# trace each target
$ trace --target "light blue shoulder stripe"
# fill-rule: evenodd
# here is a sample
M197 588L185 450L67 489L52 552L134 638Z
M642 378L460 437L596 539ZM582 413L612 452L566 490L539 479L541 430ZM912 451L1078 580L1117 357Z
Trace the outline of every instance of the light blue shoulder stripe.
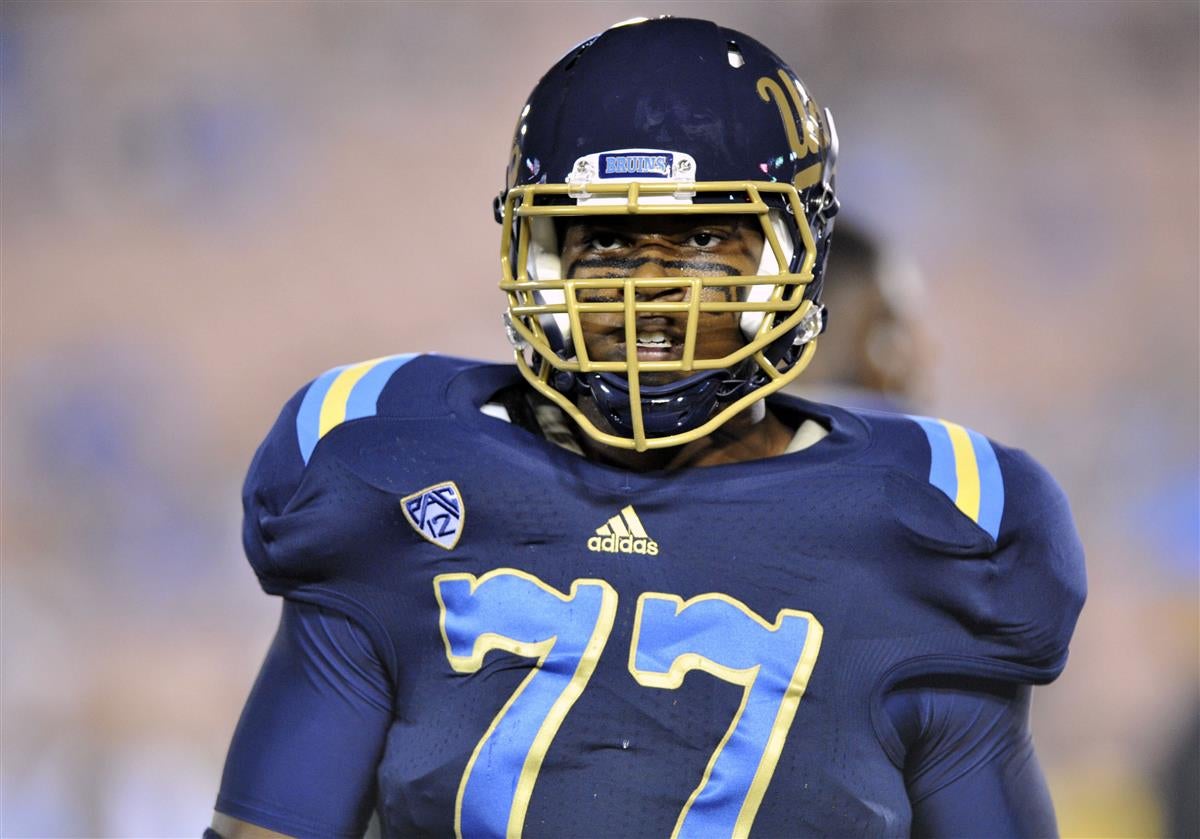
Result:
M960 511L997 540L1004 507L1004 493L1003 478L994 449L986 437L963 426L940 419L910 416L925 432L931 451L929 481L953 501Z
M947 429L941 421L925 417L909 416L913 420L919 424L926 434L931 450L929 481L952 500L957 496L957 484L956 463L951 440Z
M991 444L985 436L973 431L968 430L979 469L980 491L980 504L978 524L995 539L997 540L1004 506L1004 484L997 457Z
M363 366L358 364L338 366L322 374L310 385L303 398L296 417L297 440L304 463L307 464L321 436L321 420L323 409L330 407L325 404L339 396L330 392L335 382L346 371ZM403 354L377 359L354 383L345 399L343 421L376 415L379 396L392 374L419 354Z
M377 401L384 387L394 372L417 356L413 352L383 359L361 378L354 386L347 401L345 421L375 415L377 411Z
M309 387L302 401L297 414L296 423L297 437L303 461L307 463L319 439L319 421L321 407L334 380L351 364L331 369L319 376Z

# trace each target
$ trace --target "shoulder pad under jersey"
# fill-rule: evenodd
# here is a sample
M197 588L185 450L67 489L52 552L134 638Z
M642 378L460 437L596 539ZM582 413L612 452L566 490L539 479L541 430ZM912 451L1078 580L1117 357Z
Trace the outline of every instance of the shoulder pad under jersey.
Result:
M388 414L401 404L413 403L417 412L432 401L422 391L431 388L429 371L418 370L418 377L403 375L409 370L444 361L439 357L404 353L331 369L300 389L286 404L252 460L243 489L243 542L249 560L265 589L273 593L283 593L310 574L317 577L320 552L331 549L317 538L318 532L329 532L314 514L331 494L329 485L339 479L336 465L322 470L321 475L313 477L311 467L323 447L319 446L334 430L354 422ZM413 398L406 400L400 389Z
M912 569L925 598L955 616L973 640L964 658L979 658L979 673L1037 683L1053 680L1065 665L1068 645L1086 593L1083 551L1064 492L1046 470L1025 452L1000 445L981 434L946 420L900 416L872 418L876 455L891 459L885 487L891 511L914 548L914 555L928 558ZM948 666L926 661L930 673L945 669L962 672L963 661Z
M342 423L376 415L381 394L395 372L415 358L416 354L401 354L333 368L321 375L305 388L296 412L295 432L302 459L307 464L319 440Z

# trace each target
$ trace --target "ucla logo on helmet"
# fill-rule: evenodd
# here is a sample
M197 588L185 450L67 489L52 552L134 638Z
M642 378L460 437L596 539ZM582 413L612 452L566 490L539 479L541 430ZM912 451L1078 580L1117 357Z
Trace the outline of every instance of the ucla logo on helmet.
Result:
M452 550L460 539L465 519L465 507L460 492L452 480L420 490L401 499L401 507L408 522L424 539L446 550Z

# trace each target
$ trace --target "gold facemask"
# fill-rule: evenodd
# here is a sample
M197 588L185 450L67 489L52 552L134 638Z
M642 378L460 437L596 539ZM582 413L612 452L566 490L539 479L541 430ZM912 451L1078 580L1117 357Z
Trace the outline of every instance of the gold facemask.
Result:
M564 410L590 437L606 445L640 451L682 445L709 434L738 413L786 385L802 372L812 357L821 325L820 310L804 294L813 277L816 248L800 195L794 185L752 181L687 183L683 198L679 182L631 181L618 183L546 184L512 187L503 204L500 288L508 299L507 322L519 370L530 385ZM552 219L607 216L703 215L755 215L764 237L764 256L758 274L733 276L573 279L560 277ZM696 427L662 436L648 436L642 414L642 374L654 372L693 373L739 368L739 377L755 374L763 383L718 406L713 415ZM598 427L563 390L562 383L587 373L611 373L628 379L632 434L627 436ZM637 317L648 313L686 318L681 359L643 362L637 355ZM589 359L579 317L600 312L623 314L626 356L621 362ZM696 358L697 328L702 313L736 312L747 340L737 351L714 358ZM798 327L799 355L791 365L768 359L766 349ZM683 290L683 299L661 300L663 289ZM787 270L796 246L803 254L795 273ZM706 299L705 289L721 289L723 300ZM720 196L721 203L702 202L705 195Z

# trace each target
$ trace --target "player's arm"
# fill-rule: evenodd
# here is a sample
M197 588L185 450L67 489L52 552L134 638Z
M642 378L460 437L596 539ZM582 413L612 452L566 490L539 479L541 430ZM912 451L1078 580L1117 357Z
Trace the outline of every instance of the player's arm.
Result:
M285 601L280 626L241 716L227 758L212 828L223 838L281 836L362 836L374 801L374 778L392 717L390 680L364 631L343 616L311 604Z
M1030 685L959 676L926 678L898 685L885 698L885 709L905 748L904 777L912 808L912 833L913 837L1049 837L1058 835L1052 803L1032 745L1028 722L1031 690Z

